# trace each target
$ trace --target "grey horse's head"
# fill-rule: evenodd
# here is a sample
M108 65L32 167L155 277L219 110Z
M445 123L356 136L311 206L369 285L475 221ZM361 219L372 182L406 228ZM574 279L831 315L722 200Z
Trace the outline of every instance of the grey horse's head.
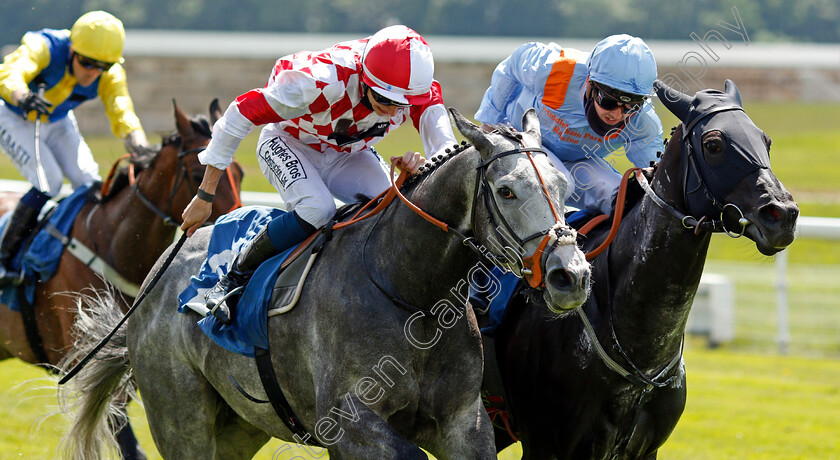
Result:
M534 111L530 109L523 117L523 133L498 125L493 132L486 132L462 116L457 110L451 109L457 128L473 145L481 157L479 182L480 191L475 197L473 230L479 240L497 255L504 255L501 265L525 279L532 288L541 288L544 301L552 311L560 313L575 309L585 301L589 291L590 267L576 243L575 232L565 224L563 200L568 186L567 178L555 168L542 148L539 122Z

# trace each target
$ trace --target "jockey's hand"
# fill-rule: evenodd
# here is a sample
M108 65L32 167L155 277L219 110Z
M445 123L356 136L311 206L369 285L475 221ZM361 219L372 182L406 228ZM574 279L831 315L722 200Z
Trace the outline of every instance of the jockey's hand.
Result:
M426 158L418 152L408 152L400 158L391 158L394 165L404 171L408 171L409 173L414 174L418 172L419 168L425 164Z
M192 236L196 230L202 226L208 219L212 212L212 203L201 199L195 196L191 201L182 214L183 223L180 228L186 233L188 237Z
M141 155L145 153L149 150L149 145L145 134L142 128L128 133L123 140L126 150L133 155Z
M44 98L44 97L34 92L29 92L18 101L18 105L24 114L28 114L29 112L34 111L41 115L49 115L49 109L53 105Z

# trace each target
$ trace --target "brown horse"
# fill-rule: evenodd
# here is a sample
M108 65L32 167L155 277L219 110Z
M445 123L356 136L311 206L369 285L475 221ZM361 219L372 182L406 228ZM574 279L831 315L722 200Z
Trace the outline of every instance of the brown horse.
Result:
M121 303L125 311L136 293L131 286L139 286L157 259L173 240L181 214L194 195L206 169L198 162L197 155L209 142L211 125L222 114L215 100L210 107L211 123L204 119L189 120L181 110L175 107L177 132L164 139L160 151L150 151L148 156L133 156L129 172L121 171L101 201L91 200L84 205L76 218L69 238L74 239L95 253L98 259L109 267L105 272L116 272L118 283L111 279L110 283L122 289ZM76 315L76 298L70 294L85 290L107 288L103 277L66 249L61 257L56 273L50 279L37 283L33 305L37 328L35 341L30 333L28 338L22 314L0 303L0 360L15 357L34 364L56 365L72 345L70 331ZM235 163L218 190L213 206L212 220L239 205L239 188L242 177L242 169ZM6 193L0 200L0 214L13 208L20 195Z

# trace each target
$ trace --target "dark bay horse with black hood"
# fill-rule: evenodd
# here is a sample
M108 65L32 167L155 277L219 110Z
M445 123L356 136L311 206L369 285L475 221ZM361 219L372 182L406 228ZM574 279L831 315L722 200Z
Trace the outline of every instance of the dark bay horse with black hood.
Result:
M712 231L724 231L734 237L743 235L753 240L760 253L770 256L792 244L799 207L770 169L770 139L746 116L735 84L727 80L724 92L706 89L688 97L657 81L655 86L661 102L681 120L657 167L637 171L630 185L626 211L611 245L592 260L592 295L578 311L557 319L522 296L513 298L496 338L496 351L510 410L527 459L654 459L682 415L686 400L686 378L682 358L683 336L688 315L703 269ZM602 243L610 230L607 225L594 229L582 242L586 253ZM513 442L506 430L495 431L498 450Z

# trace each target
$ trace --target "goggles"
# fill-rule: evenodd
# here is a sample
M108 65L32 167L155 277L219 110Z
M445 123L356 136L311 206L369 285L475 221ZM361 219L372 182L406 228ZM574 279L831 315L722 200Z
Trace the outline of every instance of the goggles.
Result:
M611 89L607 89L594 81L591 81L592 95L596 103L604 109L610 111L618 108L622 108L625 114L631 114L639 111L647 100L645 96L634 95Z
M381 105L388 106L393 106L402 108L406 108L411 106L411 104L398 102L392 100L380 94L373 89L369 85L364 85L371 90L370 91L375 102Z
M106 72L113 66L113 63L109 63L92 59L77 53L75 53L79 63L83 68L88 69L97 69Z

